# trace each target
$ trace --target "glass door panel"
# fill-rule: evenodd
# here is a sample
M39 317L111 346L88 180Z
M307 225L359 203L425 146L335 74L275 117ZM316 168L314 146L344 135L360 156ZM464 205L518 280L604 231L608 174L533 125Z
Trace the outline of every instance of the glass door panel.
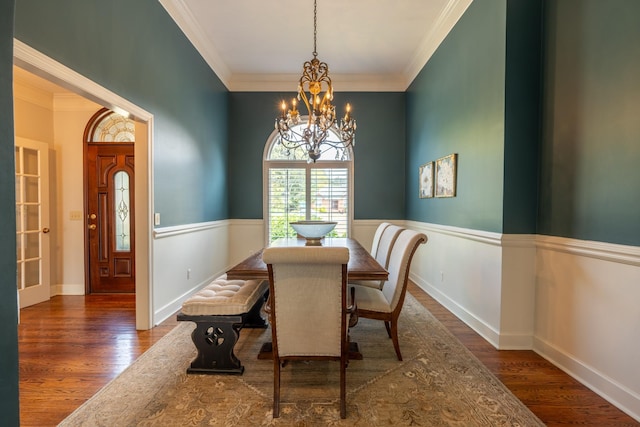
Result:
M48 144L40 142L16 137L15 155L16 167L16 238L17 260L17 287L19 294L20 308L48 300L50 295L49 258L49 171Z

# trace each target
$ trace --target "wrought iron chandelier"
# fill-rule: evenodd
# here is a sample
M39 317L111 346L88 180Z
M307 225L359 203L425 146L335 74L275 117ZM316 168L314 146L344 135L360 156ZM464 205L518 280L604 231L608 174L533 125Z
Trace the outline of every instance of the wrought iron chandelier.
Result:
M314 0L314 45L313 58L303 64L303 72L298 84L297 97L292 100L292 105L290 110L283 99L281 107L282 111L281 116L276 118L275 127L279 132L280 142L288 151L303 148L308 154L308 162L316 162L320 157L323 151L330 147L334 148L336 152L336 159L345 159L347 147L355 145L356 122L351 115L349 104L347 102L345 114L337 127L335 108L332 103L333 99L333 89L328 66L325 62L321 62L317 57L316 41L317 37L317 0ZM306 125L299 126L301 122L301 117L297 108L296 98L298 102L304 102L308 112L308 119Z

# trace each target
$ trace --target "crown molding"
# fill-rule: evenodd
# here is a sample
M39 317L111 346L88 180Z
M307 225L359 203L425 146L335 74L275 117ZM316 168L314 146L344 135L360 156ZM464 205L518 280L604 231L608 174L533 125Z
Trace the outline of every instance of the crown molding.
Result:
M95 112L102 107L102 106L84 97L72 93L68 94L54 94L54 111L59 112L79 112L77 111Z
M436 23L426 35L422 42L413 59L405 69L405 86L404 90L406 90L434 53L467 9L473 0L451 0L443 10L436 22Z
M387 75L383 76L377 75L343 74L333 74L331 78L336 93L343 92L402 92L406 89L405 78L401 75ZM297 83L300 78L300 74L288 74L234 74L226 87L231 91L238 92L271 92L275 91L296 92L297 88Z
M158 0L165 9L184 34L226 87L230 90L229 83L232 77L231 72L215 48L211 46L204 31L189 9L184 0Z
M22 81L22 79L14 75L14 98L52 111L54 102L52 94L48 93L43 90L32 85L28 82Z
M285 74L274 75L254 74L233 74L215 48L210 43L204 31L188 7L185 0L158 0L163 7L229 91L247 91L257 92L280 91L295 91L295 83L299 79L299 75ZM402 92L406 90L468 7L473 0L450 0L443 9L435 24L426 35L411 61L400 75L333 75L332 79L336 84L338 91L380 92Z

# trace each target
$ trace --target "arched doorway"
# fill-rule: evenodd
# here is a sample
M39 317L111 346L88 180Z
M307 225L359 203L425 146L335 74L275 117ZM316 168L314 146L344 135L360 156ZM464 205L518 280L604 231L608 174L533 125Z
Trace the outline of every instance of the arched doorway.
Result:
M86 223L85 236L86 293L135 293L135 209L134 196L135 178L134 157L135 125L133 121L104 107L91 118L85 129L84 136L84 183Z

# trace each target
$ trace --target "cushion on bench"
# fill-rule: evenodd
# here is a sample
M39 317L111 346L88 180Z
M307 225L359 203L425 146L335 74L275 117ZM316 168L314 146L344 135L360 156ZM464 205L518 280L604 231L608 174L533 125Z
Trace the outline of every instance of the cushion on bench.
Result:
M268 288L268 282L261 280L227 280L226 274L217 278L210 284L196 293L185 301L182 305L182 313L186 315L237 315L246 313L251 309L258 299L262 297Z

